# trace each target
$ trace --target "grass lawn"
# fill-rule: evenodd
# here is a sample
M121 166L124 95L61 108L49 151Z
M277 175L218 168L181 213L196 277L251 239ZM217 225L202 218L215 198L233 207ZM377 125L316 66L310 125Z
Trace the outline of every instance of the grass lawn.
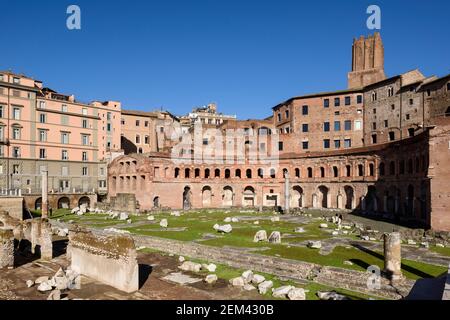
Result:
M331 233L319 228L321 220L312 220L307 224L295 223L286 221L273 222L269 219L275 215L271 213L248 213L212 211L203 210L203 211L185 213L180 217L171 216L167 213L153 214L155 221L147 221L147 215L137 216L130 216L133 223L143 223L136 226L124 226L123 229L135 234L153 236L184 241L191 241L203 239L205 234L212 234L219 237L201 241L202 244L218 247L228 246L258 249L257 253L325 265L361 271L365 271L369 265L376 265L383 269L384 261L383 253L355 247L347 248L338 245L329 255L321 255L318 250L295 246L288 247L287 243L298 243L307 240L322 240L332 238ZM83 225L99 228L106 228L113 227L119 224L127 224L123 221L109 219L107 215L101 214L89 214L78 216L71 214L69 210L60 209L53 212L52 218L66 221L72 220ZM413 279L436 277L446 272L446 268L404 259L402 265L404 275L408 278ZM253 237L258 230L266 230L268 235L273 231L279 231L283 234L291 234L293 238L283 239L284 244L273 244L266 242L253 243ZM226 224L223 219L234 216L253 217L252 221L242 219L237 223L230 223L233 227L233 231L229 234L218 234L213 228L214 224ZM167 218L169 231L163 230L159 225L159 221L163 218ZM433 248L434 251L444 254L450 255L450 248ZM294 233L295 227L303 227L306 233ZM170 228L185 228L185 231L171 231ZM343 264L346 260L351 261L353 265ZM347 238L356 239L356 235L348 235ZM259 220L259 225L253 225L255 220Z
M284 281L275 276L265 273L257 272L257 274L263 275L267 280L271 280L273 283L273 288L277 288L282 286L289 285L302 288L310 292L306 292L306 299L309 300L320 300L319 299L316 293L319 291L335 291L348 297L353 300L366 300L370 298L378 300L381 299L360 293L338 288L334 288L311 282L306 285L301 284L301 285L293 281ZM200 271L198 274L204 278L209 274L216 274L221 279L229 280L233 278L241 276L245 269L233 268L223 264L214 263L217 267L216 271L212 273L205 270ZM199 263L211 263L209 261L198 259L192 259L188 257L184 257L188 260ZM162 255L168 255L166 253L146 248L140 251L143 252L156 252ZM260 297L264 299L274 299L271 294L271 289L270 291Z

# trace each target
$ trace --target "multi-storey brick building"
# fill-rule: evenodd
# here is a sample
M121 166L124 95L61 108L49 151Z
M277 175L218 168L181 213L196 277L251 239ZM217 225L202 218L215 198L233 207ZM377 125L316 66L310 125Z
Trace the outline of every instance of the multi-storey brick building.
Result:
M345 90L294 97L274 107L272 117L265 120L229 121L217 127L216 135L210 135L211 125L194 132L179 150L178 146L168 152L126 156L115 159L109 167L110 199L126 192L134 194L142 211L163 207L177 208L250 207L281 206L286 209L307 207L320 208L333 208L372 214L399 221L404 220L440 230L450 230L450 218L448 208L450 192L446 186L450 177L450 129L449 76L441 78L423 76L418 69L387 79L384 72L384 52L380 34L354 41L352 52L352 69L348 76L349 88ZM268 162L255 161L253 153L259 154L269 148ZM238 135L220 139L227 129L242 129ZM228 156L226 150L241 151ZM244 141L244 148L236 147L239 141ZM212 148L214 152L205 154L204 149ZM177 152L186 148L191 152Z

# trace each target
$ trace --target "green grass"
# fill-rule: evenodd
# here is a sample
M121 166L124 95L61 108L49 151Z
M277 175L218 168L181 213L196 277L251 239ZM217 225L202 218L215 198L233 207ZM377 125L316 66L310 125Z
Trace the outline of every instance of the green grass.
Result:
M446 247L442 248L443 247L430 246L430 250L435 252L441 255L448 256L450 256L450 247Z
M380 299L357 292L339 288L335 288L311 282L305 285L304 284L300 284L290 280L282 280L276 276L270 274L259 272L254 272L265 277L265 279L273 282L273 288L277 288L286 285L290 285L307 290L306 295L306 300L319 300L319 299L316 293L319 291L335 291L338 293L343 294L353 300L366 300L370 298L375 299ZM209 274L216 274L219 279L223 279L227 281L233 278L241 276L245 269L234 268L223 264L214 263L217 267L215 272L209 272L206 270L202 270L197 274L205 277ZM168 254L160 251L147 248L141 250L141 252L148 253L157 253L163 255L168 255ZM185 256L186 260L192 261L197 263L208 264L211 262L201 259L190 258ZM260 297L263 299L277 299L272 297L271 290Z
M360 249L355 247L347 248L338 245L329 255L320 255L318 250L283 244L273 244L266 242L253 243L253 237L258 230L266 230L269 236L272 231L279 231L284 234L288 233L295 236L293 238L285 239L284 242L296 243L308 240L322 240L332 238L331 234L319 228L321 220L313 220L306 225L284 221L273 222L269 219L275 215L268 213L229 213L218 211L211 211L204 210L196 212L191 212L184 214L180 217L174 217L167 213L152 214L156 220L152 222L146 220L147 216L130 216L132 222L148 222L139 226L126 226L121 228L135 234L152 236L183 241L193 241L201 239L206 234L213 234L220 237L200 242L205 245L220 247L227 246L253 249L260 254L314 263L326 266L331 266L360 271L365 271L369 265L378 265L382 270L384 263L383 253ZM52 218L64 221L73 220L77 223L96 228L106 228L121 224L126 224L125 221L106 219L108 215L94 214L88 214L81 216L72 215L69 210L55 210ZM436 277L445 272L446 268L415 261L403 260L402 268L404 274L407 278L414 279ZM254 220L229 223L234 227L231 234L218 234L213 228L214 223L225 225L224 218L234 216L254 216L259 221L259 225L253 225ZM169 230L163 232L158 222L163 218L167 218ZM431 248L441 254L450 255L450 248ZM295 234L294 229L301 226L305 229L305 233ZM170 231L170 228L182 228L186 231ZM322 211L313 212L313 216L321 216ZM348 260L354 264L350 266L343 263ZM356 239L356 235L348 235L347 238ZM266 248L268 250L256 250Z

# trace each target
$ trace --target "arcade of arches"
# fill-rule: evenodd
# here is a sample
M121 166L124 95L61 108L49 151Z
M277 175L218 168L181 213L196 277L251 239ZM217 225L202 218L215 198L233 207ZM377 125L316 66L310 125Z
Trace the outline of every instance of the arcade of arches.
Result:
M277 166L265 166L249 164L235 165L187 164L175 164L168 154L160 153L154 156L136 155L129 155L116 158L109 166L109 196L120 194L135 194L141 210L150 210L162 207L176 209L185 209L245 207L259 208L280 206L285 209L287 202L290 209L301 208L317 208L351 210L382 215L396 220L401 219L412 220L426 226L441 230L450 229L450 219L443 203L431 193L433 186L439 184L448 184L449 169L436 163L436 146L448 153L448 141L440 141L437 136L433 137L424 134L398 144L390 144L349 150L345 153L341 152L313 155L297 155L286 158L281 157ZM431 138L435 141L433 150L429 147ZM289 188L286 193L286 182Z

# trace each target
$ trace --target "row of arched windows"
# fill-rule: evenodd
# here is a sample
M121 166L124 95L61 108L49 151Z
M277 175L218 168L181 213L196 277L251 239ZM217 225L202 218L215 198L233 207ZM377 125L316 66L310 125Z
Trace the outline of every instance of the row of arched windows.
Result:
M246 178L251 179L255 177L261 178L276 178L276 170L272 168L267 171L268 169L258 168L254 177L253 169L235 169L232 173L232 169L225 169L223 177L226 179L235 178ZM210 168L203 169L203 177L200 168L190 169L192 168L187 168L181 169L177 167L174 171L174 178L178 179L179 178L222 178L221 171L220 169L208 169ZM316 177L324 178L328 177L332 177L336 178L340 177L340 170L338 166L333 166L329 174L324 166L316 168L317 172ZM367 176L375 176L375 167L373 163L370 163L368 167L368 172L366 172L364 164L358 164L356 168L356 175L360 177ZM300 167L294 169L295 178L314 178L314 171L313 167L306 167L306 174L302 176ZM352 177L353 173L352 165L349 164L344 167L344 177ZM289 171L285 168L283 171L283 175Z

